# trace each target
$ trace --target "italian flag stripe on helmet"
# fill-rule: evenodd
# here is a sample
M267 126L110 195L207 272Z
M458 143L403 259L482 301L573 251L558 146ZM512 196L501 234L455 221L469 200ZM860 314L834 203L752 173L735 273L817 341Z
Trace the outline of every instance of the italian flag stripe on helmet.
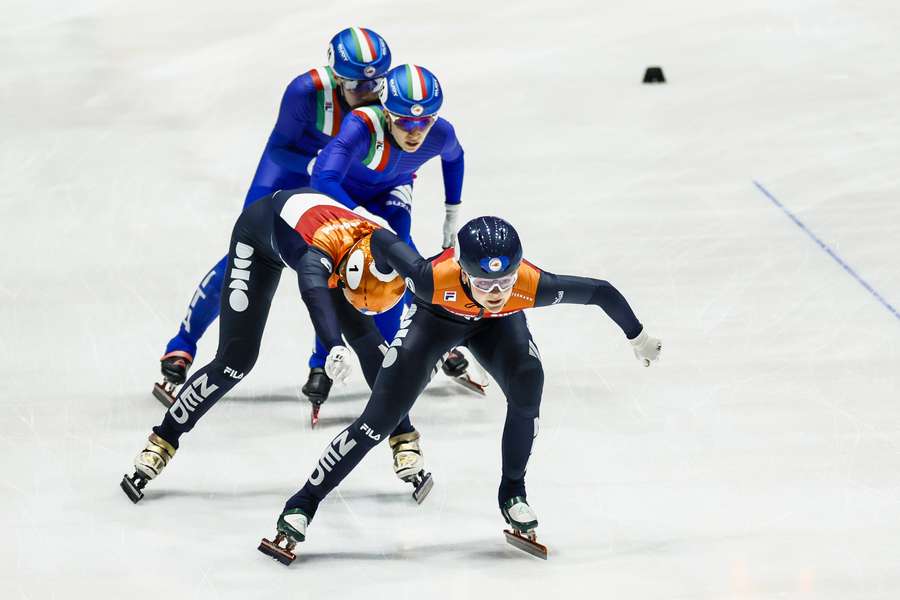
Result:
M419 66L406 64L407 86L407 94L411 100L419 101L423 99L427 91L427 88L422 71Z
M371 39L368 34L364 29L357 27L350 28L351 29L355 43L355 48L357 60L365 63L372 62L375 58L375 50Z

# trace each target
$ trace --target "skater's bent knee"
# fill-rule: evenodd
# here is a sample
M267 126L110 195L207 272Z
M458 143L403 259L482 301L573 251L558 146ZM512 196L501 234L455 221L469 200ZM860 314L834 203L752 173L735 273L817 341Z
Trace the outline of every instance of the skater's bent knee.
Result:
M540 362L534 362L517 368L510 378L508 402L518 409L528 411L535 411L539 408L541 400L544 376Z
M240 379L252 370L256 362L258 355L258 348L254 350L240 344L229 344L223 352L218 353L214 360L214 368L222 373L235 379Z
M534 360L521 364L515 368L511 377L511 383L515 386L520 386L540 391L542 389L544 380L544 374L542 366L539 361Z

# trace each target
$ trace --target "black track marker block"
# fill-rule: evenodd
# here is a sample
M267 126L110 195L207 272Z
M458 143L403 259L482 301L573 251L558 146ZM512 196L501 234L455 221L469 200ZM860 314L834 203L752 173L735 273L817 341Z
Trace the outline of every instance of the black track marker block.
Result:
M647 84L654 83L665 83L666 81L662 68L658 66L651 66L646 69L643 79L643 83Z

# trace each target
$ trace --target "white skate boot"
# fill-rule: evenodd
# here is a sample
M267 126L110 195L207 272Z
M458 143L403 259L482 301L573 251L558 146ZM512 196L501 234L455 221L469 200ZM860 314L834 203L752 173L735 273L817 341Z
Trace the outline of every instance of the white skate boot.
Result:
M501 508L501 512L505 520L513 529L504 531L508 542L515 547L545 560L547 559L548 551L547 547L537 542L535 529L538 525L538 520L535 512L528 504L525 498L521 496L516 496L506 501Z
M419 444L420 434L416 431L396 435L389 438L389 444L393 453L393 466L395 473L401 480L411 483L415 489L413 497L420 505L433 487L433 480L430 473L426 473L424 469L424 459Z
M135 471L132 477L124 476L120 485L123 490L135 504L144 497L142 491L148 481L153 479L160 474L163 469L174 456L176 449L164 439L151 432L145 447L136 457L134 463Z

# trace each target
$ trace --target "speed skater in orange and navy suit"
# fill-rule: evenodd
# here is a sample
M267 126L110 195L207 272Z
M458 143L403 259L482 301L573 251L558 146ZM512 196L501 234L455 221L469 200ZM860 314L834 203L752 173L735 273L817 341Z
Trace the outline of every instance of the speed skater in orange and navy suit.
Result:
M370 235L382 227L372 217L364 217L310 188L275 192L248 206L235 223L229 247L226 276L221 297L219 342L215 358L187 380L159 425L155 426L145 447L135 459L135 474L122 479L121 489L135 502L141 500L146 483L157 476L175 455L181 436L192 430L205 413L248 374L256 362L271 303L285 265L298 272L302 299L306 304L316 332L329 348L325 368L330 378L343 382L351 369L351 354L342 337L358 356L365 379L372 387L387 346L371 316L390 309L400 301L406 290L405 280L395 272L378 272L371 267ZM405 415L390 429L396 476L415 485L419 501L431 488L418 445L418 434Z
M347 476L373 446L386 439L423 391L443 353L456 345L465 345L499 385L507 399L507 412L502 438L502 475L497 496L501 514L513 529L509 534L534 544L537 516L526 500L525 473L533 442L537 435L544 374L540 354L528 328L523 309L559 304L586 304L599 306L622 330L631 343L635 356L647 367L660 356L661 341L648 335L621 293L607 281L549 273L522 259L522 249L517 232L508 222L496 217L479 217L468 222L459 230L456 254L451 247L433 259L425 259L387 230L379 230L372 235L371 250L378 271L398 271L416 298L404 316L398 334L385 355L368 404L361 415L331 441L302 489L288 500L276 524L278 535L274 543L265 539L260 550L288 564L293 558L293 545L304 540L308 523L312 520L321 501Z

